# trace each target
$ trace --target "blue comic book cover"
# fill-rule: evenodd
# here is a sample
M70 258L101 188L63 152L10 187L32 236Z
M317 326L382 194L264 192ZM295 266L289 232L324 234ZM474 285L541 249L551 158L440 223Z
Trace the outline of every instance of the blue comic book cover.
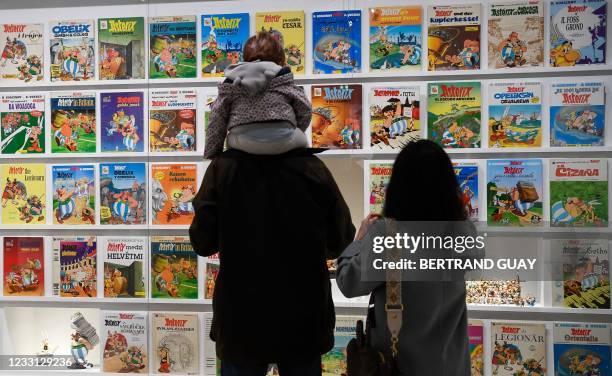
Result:
M93 165L53 165L52 170L53 200L53 218L54 224L95 224L95 174Z
M237 13L233 14L223 14L201 15L201 68L203 77L208 77L223 76L225 69L230 65L242 61L243 57L243 47L250 34L249 13Z
M111 92L109 93L101 93L101 152L144 152L144 127L143 92Z
M551 16L550 25L550 58L551 66L558 67L593 64L606 64L606 50L607 4L606 0L558 0L551 2L550 9Z
M453 165L457 180L459 184L462 202L466 210L469 219L476 221L478 220L479 207L478 206L478 165L474 163L453 163Z
M361 72L361 10L350 10L348 11L336 11L314 12L312 16L313 22L313 50L314 74L355 73Z
M100 195L100 224L107 225L146 224L147 203L146 186L146 163L104 163L100 164L100 181L99 185Z
M571 82L551 84L550 105L550 132L551 146L603 146L605 129L605 85L601 82Z
M554 376L590 375L607 376L612 375L610 341L610 325L603 323L575 323L555 322L554 327Z

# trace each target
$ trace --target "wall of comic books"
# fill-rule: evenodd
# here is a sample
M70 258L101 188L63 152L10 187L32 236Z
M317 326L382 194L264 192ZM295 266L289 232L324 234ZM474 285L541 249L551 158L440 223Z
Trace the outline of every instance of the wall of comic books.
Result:
M210 107L226 67L241 60L245 38L261 29L273 32L282 42L295 78L312 99L313 117L307 134L312 146L330 149L320 155L336 177L357 225L366 213L381 211L394 157L406 142L426 137L444 146L453 160L466 207L479 228L498 240L534 237L536 246L519 250L534 255L546 251L561 254L563 271L558 281L528 282L521 279L466 282L473 375L611 375L610 344L610 187L608 183L612 153L612 108L606 95L612 89L607 0L522 0L475 2L446 1L356 0L333 2L320 0L196 1L173 2L129 0L122 2L85 0L70 8L63 1L49 0L42 5L26 0L0 9L0 276L0 355L45 359L61 355L94 373L134 372L216 375L220 369L210 338L211 302L219 260L195 256L186 233L193 214L192 200L208 164L202 158ZM338 315L335 349L321 358L325 375L338 375L346 371L345 351L357 318L364 316L368 298L344 299L332 280ZM12 374L25 366L1 360L0 374ZM62 363L56 369L72 374L78 366Z

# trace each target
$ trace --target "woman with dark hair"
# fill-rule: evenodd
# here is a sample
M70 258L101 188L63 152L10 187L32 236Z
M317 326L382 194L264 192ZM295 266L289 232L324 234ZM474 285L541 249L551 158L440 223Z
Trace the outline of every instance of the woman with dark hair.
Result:
M367 277L363 273L372 269L373 239L378 236L386 236L415 229L403 221L409 221L417 226L438 223L464 223L466 214L451 161L442 148L428 139L407 144L395 161L386 194L383 216L371 214L364 219L353 243L347 247L338 260L337 283L343 294L348 297L362 296L372 293L371 300L375 304L368 314L371 346L389 357L390 349L397 349L395 360L398 373L403 375L454 376L469 376L471 372L467 328L467 309L465 301L465 285L462 278L445 279L434 273L429 273L426 278L403 278L401 284L401 303L394 308L402 314L389 325L387 320L392 312L383 270L382 277ZM385 219L394 219L397 227L397 231L389 231L389 222ZM397 346L392 347L391 330L396 334Z

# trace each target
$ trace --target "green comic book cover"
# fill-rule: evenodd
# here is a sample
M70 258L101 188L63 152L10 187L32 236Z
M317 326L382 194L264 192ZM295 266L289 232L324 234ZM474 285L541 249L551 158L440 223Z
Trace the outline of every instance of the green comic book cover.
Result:
M103 18L98 20L98 37L99 49L98 53L99 65L99 79L104 80L133 79L145 79L144 17L127 17L125 18Z

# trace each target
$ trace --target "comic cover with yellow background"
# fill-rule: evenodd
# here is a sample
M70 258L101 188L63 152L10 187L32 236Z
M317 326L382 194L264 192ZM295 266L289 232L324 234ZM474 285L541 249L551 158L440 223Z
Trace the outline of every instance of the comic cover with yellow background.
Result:
M256 31L267 31L272 33L281 43L284 49L287 62L294 74L304 74L305 55L304 54L305 50L304 11L285 11L283 12L260 12L256 14Z
M197 166L194 162L185 164L153 164L151 167L152 187L151 192L152 220L152 224L189 225L193 219L194 213L193 200L197 191Z
M31 224L45 224L45 196L46 192L45 173L45 164L21 164L17 165L9 164L4 164L1 169L2 185L3 189L2 200L2 224L8 225Z

